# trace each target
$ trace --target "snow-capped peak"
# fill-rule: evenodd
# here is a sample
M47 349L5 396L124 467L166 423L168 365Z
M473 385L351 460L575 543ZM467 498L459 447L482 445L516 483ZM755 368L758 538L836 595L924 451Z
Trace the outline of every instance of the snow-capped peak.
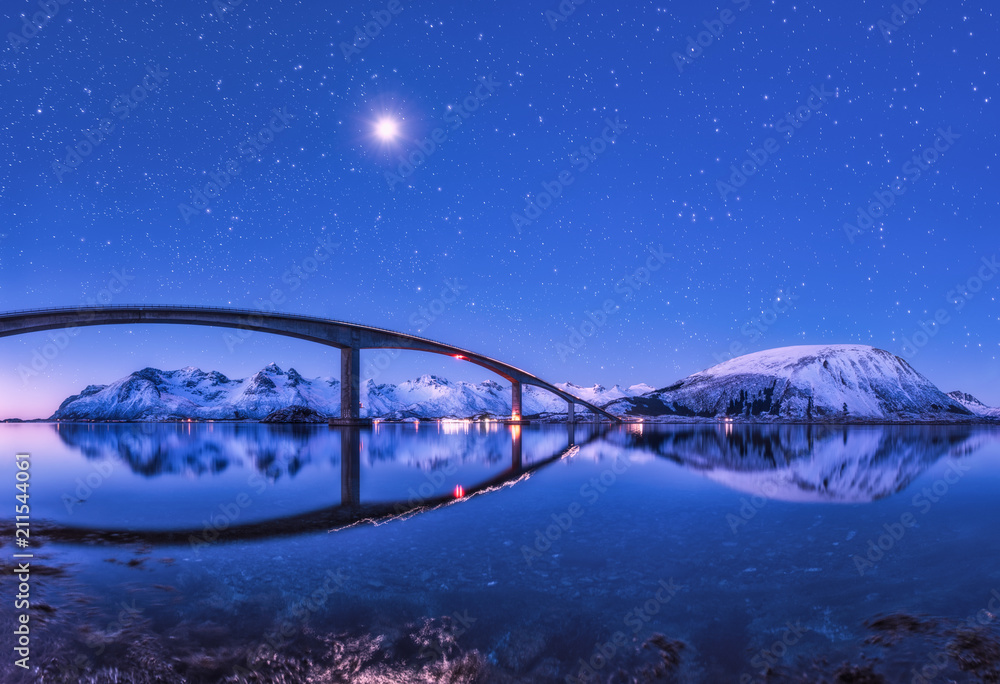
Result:
M731 359L656 391L639 401L623 401L611 407L621 412L710 418L722 416L760 419L857 421L914 420L947 417L970 417L971 411L944 393L902 359L886 351L865 344L797 346L766 350Z
M948 396L954 399L961 404L977 415L1000 415L1000 409L992 408L986 405L977 398L971 394L955 390L957 391L948 392Z

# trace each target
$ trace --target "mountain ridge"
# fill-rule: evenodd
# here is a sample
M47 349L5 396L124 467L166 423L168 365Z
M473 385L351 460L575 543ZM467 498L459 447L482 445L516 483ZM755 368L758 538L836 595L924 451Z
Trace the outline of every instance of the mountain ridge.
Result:
M903 359L883 350L865 345L806 345L766 350L731 359L648 394L615 401L604 408L623 415L768 421L845 422L915 422L969 420L980 416L938 388Z
M659 420L705 420L815 422L944 422L983 420L989 422L1000 417L1000 409L990 408L964 392L944 393L906 361L884 350L864 345L808 345L766 350L731 359L656 390L648 385L583 387L568 382L556 385L565 391L620 416ZM232 379L219 372L191 367L168 371L147 367L106 385L89 385L63 402L49 420L306 420L315 421L340 414L340 381L331 377L305 378L292 367L286 371L273 362L246 379ZM398 385L367 380L361 387L362 415L387 420L453 418L508 417L511 410L509 387L493 380L473 383L426 374ZM524 386L522 415L555 420L567 413L565 401L539 388Z
M313 422L323 417L340 415L340 383L338 379L326 377L306 379L292 367L286 371L272 363L247 378L232 379L217 371L205 371L190 366L177 370L166 371L147 367L106 385L89 385L80 393L64 400L49 420L122 420L126 421L165 420L266 420L273 421L306 419ZM474 416L507 417L511 412L510 388L492 380L476 383L454 381L429 374L396 385L368 380L361 385L362 415L398 420L429 418L466 418ZM543 390L527 386L523 389L522 408L527 415L542 415L566 412L565 401ZM587 401L602 403L629 396L629 392L652 389L641 385L625 390L616 385L609 389L599 385L584 387L566 383L558 386Z

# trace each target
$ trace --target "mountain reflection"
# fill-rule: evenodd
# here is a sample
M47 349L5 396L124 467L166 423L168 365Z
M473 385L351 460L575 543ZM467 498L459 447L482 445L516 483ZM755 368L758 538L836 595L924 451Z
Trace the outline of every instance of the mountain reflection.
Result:
M306 466L322 463L339 464L343 445L338 431L312 425L274 425L227 423L156 423L134 424L61 423L53 426L63 443L92 460L113 459L125 463L134 473L150 478L163 475L212 475L236 466L253 468L273 481L285 476L294 477ZM432 424L421 427L387 425L361 431L366 463L401 463L429 471L453 462L499 466L510 459L511 428L498 424ZM564 429L555 434L532 433L530 451L543 458L567 443Z
M125 464L134 473L149 481L140 494L120 494L107 502L103 519L79 518L38 523L39 536L66 542L175 544L203 537L205 530L192 526L186 507L195 511L234 510L233 519L209 531L213 540L262 538L332 530L433 509L520 481L527 475L575 451L578 439L582 445L598 440L605 432L603 426L569 426L523 433L521 426L429 425L422 427L391 425L371 429L231 424L61 424L54 427L63 443L92 460L103 459ZM279 495L283 489L300 492L291 506L286 502L283 509L255 506L252 516L232 507L233 491L225 489L221 474L227 469L251 471L255 496L267 490ZM154 504L167 511L173 501L181 505L166 525L161 517L149 526L121 496L141 496L143 510ZM287 489L297 478L319 486L309 490ZM339 500L335 493L330 464L339 464ZM205 480L205 495L192 494L191 479ZM82 506L93 513L85 491L67 510ZM244 490L241 507L250 506L251 497ZM95 482L96 497L106 492ZM368 495L363 495L362 482L368 482ZM270 489L281 480L285 485Z
M975 451L988 441L996 439L994 430L972 426L818 426L814 425L736 426L727 424L718 427L694 426L664 430L625 431L614 434L609 439L626 448L646 451L668 459L735 490L786 501L859 503L877 500L901 491L941 458L959 458Z
M313 426L297 425L270 426L238 423L219 424L167 423L118 424L59 423L53 427L66 445L78 450L88 459L97 460L111 458L124 462L134 473L148 477L174 474L205 475L222 472L235 465L254 468L272 482L286 476L293 477L307 464L323 461L339 462L340 442L336 435Z
M104 490L98 490L93 503L80 499L84 517L44 525L43 534L63 541L177 543L198 534L195 514L231 500L233 493L222 485L227 476L250 473L274 486L277 506L258 506L219 535L222 539L260 538L339 528L431 510L520 481L523 477L580 449L599 454L608 449L631 458L655 456L666 459L728 488L768 498L799 502L863 503L881 499L901 491L940 459L964 457L995 438L991 430L972 426L839 426L629 425L616 428L588 424L533 427L463 424L384 425L374 429L330 429L323 425L185 424L61 424L53 427L63 442L89 459L111 459L149 482L137 492L120 493L99 503ZM141 500L143 509L176 510L167 526L140 516L134 503Z

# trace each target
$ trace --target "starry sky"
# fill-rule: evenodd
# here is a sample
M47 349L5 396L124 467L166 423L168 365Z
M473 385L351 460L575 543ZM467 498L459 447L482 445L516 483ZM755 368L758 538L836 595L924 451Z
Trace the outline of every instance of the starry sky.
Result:
M998 179L996 9L986 3L931 0L895 10L889 0L822 3L753 0L626 2L526 0L499 3L279 0L51 0L58 10L37 29L38 1L10 0L0 13L2 101L0 176L0 308L150 303L225 305L323 316L420 334L490 355L556 382L663 385L737 354L795 344L864 343L898 353L945 390L962 389L1000 406L1000 278L996 278ZM244 378L272 361L314 377L339 372L337 351L259 332L235 344L223 329L165 326L105 326L80 330L51 360L35 356L51 339L48 332L0 339L0 416L40 417L89 383L106 383L140 368L197 366ZM489 373L451 359L407 352L378 368L377 381L397 382L426 373L479 381Z

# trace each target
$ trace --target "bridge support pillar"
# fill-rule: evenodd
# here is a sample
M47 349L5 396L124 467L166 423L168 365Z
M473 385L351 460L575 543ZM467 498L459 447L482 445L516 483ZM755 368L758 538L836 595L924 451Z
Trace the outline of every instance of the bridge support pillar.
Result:
M371 425L371 419L360 418L360 348L341 348L341 401L340 418L330 418L328 423L332 426L342 426Z
M568 402L567 421L569 423L575 422L575 402Z
M508 424L526 424L530 423L522 418L522 383L515 380L512 383L512 409L510 419L503 421Z
M342 429L341 434L341 505L354 507L360 505L360 432L356 429Z
M510 427L512 439L512 447L511 470L515 473L519 473L523 470L521 428L518 424Z

